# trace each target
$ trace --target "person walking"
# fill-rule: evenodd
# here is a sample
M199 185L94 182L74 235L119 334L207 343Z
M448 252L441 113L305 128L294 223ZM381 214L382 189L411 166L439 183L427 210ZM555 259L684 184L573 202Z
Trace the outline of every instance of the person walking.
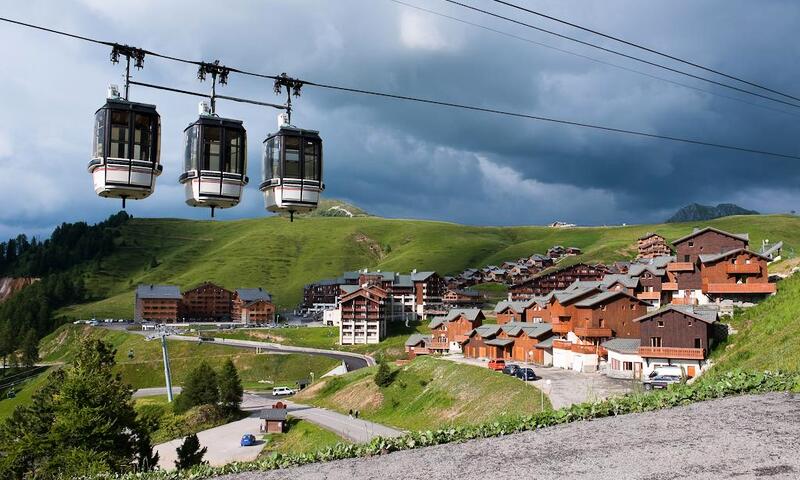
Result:
M354 418L353 417L353 411L351 408L349 411L349 415L348 413L350 419Z

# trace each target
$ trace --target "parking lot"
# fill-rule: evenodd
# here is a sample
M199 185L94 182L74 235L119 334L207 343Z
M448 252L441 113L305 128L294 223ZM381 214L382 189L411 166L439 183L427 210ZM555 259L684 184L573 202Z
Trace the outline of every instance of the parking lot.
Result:
M518 365L532 368L540 379L529 383L543 391L550 399L553 408L561 408L572 404L602 399L615 395L631 392L637 384L630 380L611 379L601 373L583 373L551 367L546 367L520 362L510 362ZM488 361L470 358L466 358L461 355L448 355L441 358L451 361L487 368Z

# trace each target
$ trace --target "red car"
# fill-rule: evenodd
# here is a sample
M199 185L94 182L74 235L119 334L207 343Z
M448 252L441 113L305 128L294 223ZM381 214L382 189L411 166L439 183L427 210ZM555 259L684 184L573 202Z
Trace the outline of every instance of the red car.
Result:
M505 367L506 365L504 360L502 359L492 359L494 360L490 360L488 364L488 368L494 371L502 371Z

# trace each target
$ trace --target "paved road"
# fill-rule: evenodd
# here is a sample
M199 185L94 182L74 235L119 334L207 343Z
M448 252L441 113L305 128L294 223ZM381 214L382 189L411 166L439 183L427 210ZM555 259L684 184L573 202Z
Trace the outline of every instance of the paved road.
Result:
M250 417L197 433L200 444L208 448L205 458L212 465L221 465L235 461L255 460L264 445L262 442L252 447L239 447L239 441L244 433L252 433L260 437L260 422L258 417L261 410L272 406L278 399L265 395L244 394L241 410L253 412ZM398 436L404 433L385 426L364 420L351 418L345 415L323 409L296 403L282 398L281 401L287 404L289 414L294 417L309 421L333 432L355 443L367 442L376 436ZM160 444L155 447L160 456L159 465L162 469L173 469L176 456L175 450L182 442L183 438ZM134 397L165 395L166 389L161 387L141 389L134 393ZM177 395L181 387L172 387Z
M346 364L348 371L351 371L370 366L375 364L374 359L368 356L354 353L320 349L284 345L275 343L244 340L238 340L215 337L213 342L218 344L251 349L258 349L262 351L277 353L303 353L313 355L320 355L336 359L342 361ZM169 340L181 341L200 342L199 338L194 336L170 335ZM139 334L145 336L153 335L154 331L128 331L128 333ZM125 326L110 325L101 327L116 330L123 329Z
M384 456L324 463L271 472L246 473L222 477L226 480L266 480L290 478L294 480L354 480L358 479L405 480L421 479L432 480L452 479L465 480L493 478L547 479L558 478L581 480L612 479L626 480L707 479L800 479L800 395L768 394L759 396L745 396L700 403L668 410L581 422L501 437L395 453Z
M632 384L630 380L612 379L601 373L581 373L570 370L550 367L544 367L532 364L528 365L522 362L512 362L525 366L530 366L541 379L529 384L543 390L550 400L554 408L559 408L577 403L602 399L615 395L626 393L632 390ZM456 362L479 366L487 368L487 362L478 359L468 358L458 355L441 356L441 358Z

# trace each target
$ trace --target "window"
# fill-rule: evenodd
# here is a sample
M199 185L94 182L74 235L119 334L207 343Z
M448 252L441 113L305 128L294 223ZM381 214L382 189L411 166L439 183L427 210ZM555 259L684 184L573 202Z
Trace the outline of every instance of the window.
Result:
M650 340L650 346L660 348L662 345L662 337L651 337Z
M691 327L693 324L692 320L688 320L687 326Z
M303 160L304 164L303 169L303 178L307 180L319 180L319 174L318 169L320 153L320 143L312 140L305 140L304 144Z
M689 241L688 244L689 247L693 247L694 246L694 242L693 241Z
M222 129L219 127L212 127L206 126L203 130L203 157L202 170L216 171L220 171L221 163L221 141Z
M100 158L104 156L105 127L105 118L107 110L103 109L96 113L96 115L93 157Z
M626 371L632 371L633 369L633 362L629 362L629 361L627 362L623 362L623 367L622 369Z
M297 137L288 136L284 138L285 144L285 153L283 177L286 178L300 179L300 146L301 138Z
M144 161L151 161L151 145L153 133L152 117L142 114L134 114L133 147L133 159Z
M236 129L226 129L226 148L224 166L223 171L228 173L243 174L244 170L245 154L245 139L243 131Z
M702 345L702 339L700 338L695 338L694 341L694 348L703 348Z
M690 255L684 255L684 262L689 262L690 260Z
M605 328L605 320L602 318L600 318L599 321L599 327L601 328Z
M115 111L111 110L111 132L109 157L129 159L128 153L129 131L129 124L130 114L127 112Z
M664 321L659 320L658 322L657 320L657 327L662 328L664 327Z
M197 168L197 140L198 126L193 126L185 131L185 152L184 157L185 167L185 171L196 170Z

